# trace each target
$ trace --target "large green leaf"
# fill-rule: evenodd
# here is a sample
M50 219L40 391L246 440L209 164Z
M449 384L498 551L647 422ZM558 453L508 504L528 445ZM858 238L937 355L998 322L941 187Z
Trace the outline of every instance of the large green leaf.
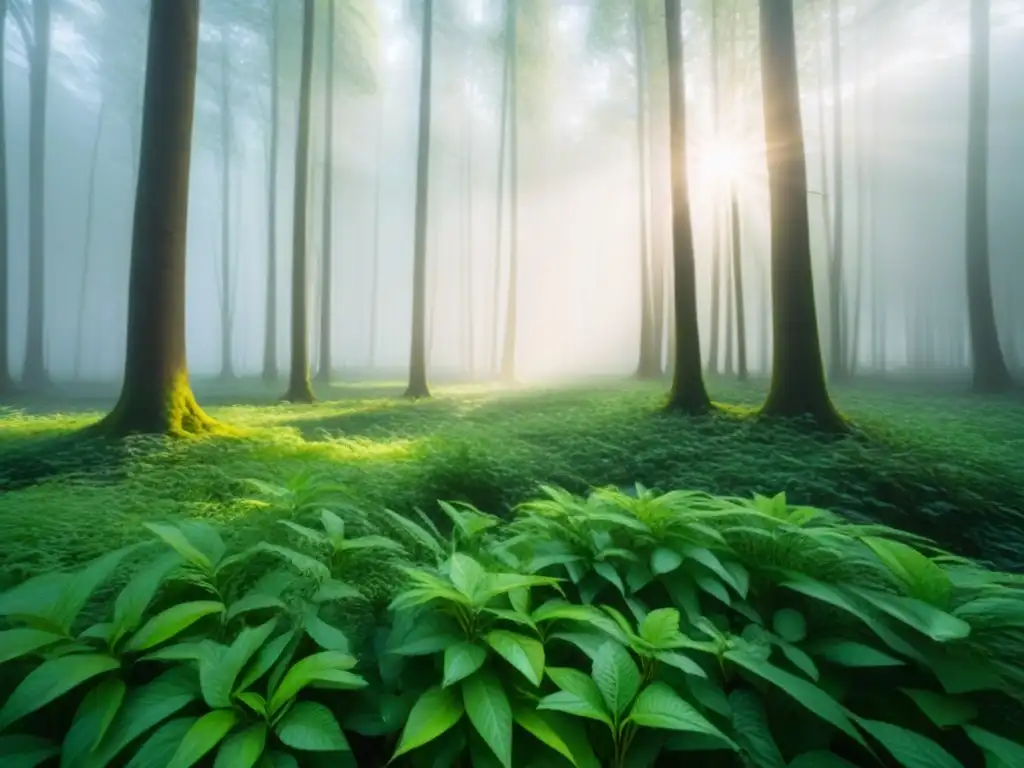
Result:
M683 556L674 550L667 548L661 547L654 550L651 556L651 570L653 574L657 576L669 573L680 567L684 559Z
M28 628L16 628L0 632L0 664L21 657L65 639L62 635L38 629Z
M239 716L234 709L219 709L208 713L200 718L189 728L166 768L190 768L221 742L238 722Z
M571 668L547 667L546 673L560 690L541 699L536 707L540 710L553 710L606 723L611 727L612 719L607 710L602 694L594 680L586 674Z
M470 600L474 600L479 590L483 588L487 577L487 572L478 562L469 556L462 553L455 553L448 562L448 571L451 582L460 593Z
M950 696L927 690L918 689L900 688L902 692L912 699L921 711L936 725L941 728L945 728L967 724L978 715L977 705L969 699Z
M52 572L33 577L0 594L0 615L5 617L26 616L44 619L46 623L45 629L67 634L56 611L62 593L67 589L74 575L66 573Z
M660 650L666 650L677 646L680 635L680 623L681 619L679 611L673 608L662 608L650 612L640 623L638 630L639 636L653 648Z
M664 682L654 682L644 688L636 698L627 720L643 727L663 729L675 731L700 733L718 738L736 749L736 745L710 722L694 707L683 699Z
M189 563L203 571L209 573L213 571L214 564L209 557L196 547L178 527L162 523L147 522L142 524L157 536Z
M61 752L60 747L45 739L35 736L15 734L0 735L0 754L3 758L3 768L35 768Z
M729 701L732 711L732 731L741 750L752 763L755 768L785 768L786 764L782 754L772 735L762 701L758 695L749 690L741 688L729 693Z
M893 724L879 721L858 718L859 725L885 748L904 768L965 768L962 764L937 743L927 737Z
M493 674L486 670L481 670L462 682L463 701L466 712L471 723L505 768L512 768L512 715L510 703L500 682Z
M87 694L78 707L73 722L64 740L61 751L61 768L76 768L87 765L89 756L108 730L122 704L127 690L125 683L118 678L111 678L101 682Z
M325 650L348 653L350 646L347 636L339 629L324 621L315 613L311 611L305 614L303 618L303 627L307 635L320 647Z
M823 690L812 683L789 673L745 651L727 651L725 657L730 661L773 684L813 713L835 726L860 743L866 746L863 738L854 726L843 707Z
M457 724L465 712L462 698L452 689L435 686L423 693L413 706L403 729L399 743L392 760L397 757L432 741L448 731Z
M837 639L816 643L813 648L815 653L826 660L836 665L855 668L864 667L875 667L898 666L905 665L904 661L864 644L857 642Z
M280 611L287 609L286 604L278 597L256 591L253 591L231 604L227 612L226 617L227 621L251 611L273 609Z
M70 632L74 622L91 595L99 585L108 579L127 554L138 548L136 544L109 552L98 558L82 569L72 574L72 577L57 598L54 604L48 607L48 613L56 619L58 623L65 631Z
M158 614L145 623L141 628L130 637L125 646L125 651L136 652L146 650L174 637L205 616L226 611L223 603L216 601L193 601L174 605Z
M214 768L252 768L263 754L266 742L267 731L265 723L255 723L244 730L229 736L222 744L215 759Z
M976 726L965 725L964 730L970 739L992 760L999 760L1008 768L1013 768L1024 765L1024 745L1015 742Z
M198 698L200 694L195 672L187 667L178 666L164 673L149 683L129 691L106 735L101 741L95 757L95 768L101 768L111 762L126 746L151 728L167 719Z
M211 708L226 708L231 706L231 695L235 689L235 684L243 668L265 643L273 631L277 623L275 618L257 627L244 627L225 652L217 656L209 655L202 659L199 666L200 684L204 699Z
M483 664L487 655L486 648L467 642L460 642L448 647L444 654L444 668L442 686L447 687L469 676L478 670Z
M516 633L503 630L496 630L486 633L485 640L494 650L527 678L534 686L539 686L543 678L545 661L544 647L538 640Z
M298 750L320 752L330 752L349 751L349 745L335 717L327 707L317 702L307 701L300 701L285 714L275 727L278 738L287 746Z
M948 575L940 566L915 549L899 541L872 537L863 537L864 542L907 589L912 596L942 610L949 609L952 590L952 584Z
M73 654L46 661L31 671L13 691L0 712L0 731L15 721L40 709L91 678L120 667L118 660L105 654Z
M132 758L127 764L126 768L150 768L154 766L167 766L178 747L198 718L194 717L183 717L171 720L158 727L135 753Z
M270 714L276 713L305 687L314 683L329 683L332 687L354 690L367 686L363 678L349 672L356 664L356 659L347 654L328 651L303 658L291 666L271 695L269 703Z
M606 706L616 719L625 714L640 688L641 680L639 669L629 653L619 644L607 641L593 661L593 678L602 696Z
M792 609L785 608L778 611L773 615L772 624L773 631L784 640L789 643L798 643L805 639L807 634L806 620L802 614Z
M290 647L294 650L298 645L300 634L296 631L291 631L283 634L265 644L258 652L255 660L245 672L235 689L242 691L247 689L269 671L279 659L286 654L286 650Z
M114 606L114 617L112 633L112 642L116 644L126 632L136 629L142 621L145 612L168 575L183 562L182 557L176 552L168 552L150 563L144 568L135 574L117 596Z
M868 589L856 587L848 587L851 591L886 613L938 642L947 642L966 638L970 633L970 626L967 622L918 599L908 598Z
M518 705L513 708L513 717L515 722L540 741L564 757L575 766L579 765L572 751L552 722L555 713L547 712L538 712L525 705Z

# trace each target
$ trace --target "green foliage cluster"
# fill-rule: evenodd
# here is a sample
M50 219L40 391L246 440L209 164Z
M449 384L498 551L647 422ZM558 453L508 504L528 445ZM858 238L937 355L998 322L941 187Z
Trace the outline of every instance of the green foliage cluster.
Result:
M604 490L582 497L552 487L506 520L460 503L440 503L443 523L353 504L322 476L305 474L283 485L249 482L258 502L281 513L280 535L232 551L211 525L147 523L157 541L109 552L75 573L45 573L0 594L2 678L13 686L0 710L0 750L6 765L127 766L224 767L379 764L422 766L657 766L691 759L702 765L798 768L872 764L938 768L1023 765L1024 749L997 715L1021 712L1024 671L1024 578L994 572L932 548L927 541L882 526L852 524L820 509L789 505L783 496L745 499L696 493ZM92 594L140 547L148 554L95 622L85 618Z

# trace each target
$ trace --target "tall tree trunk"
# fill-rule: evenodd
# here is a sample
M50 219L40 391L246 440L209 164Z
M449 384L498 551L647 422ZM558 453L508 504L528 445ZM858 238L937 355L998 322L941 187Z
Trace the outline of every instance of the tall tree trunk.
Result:
M1000 346L994 313L990 272L988 220L988 157L990 93L990 11L989 0L971 0L970 87L968 125L966 233L966 277L973 370L973 383L976 391L997 392L1010 388L1013 383Z
M741 226L737 191L734 183L730 191L732 238L732 267L736 328L737 361L737 373L739 381L746 381L748 373L746 326L743 279Z
M760 0L761 66L770 203L773 327L773 362L770 390L762 411L767 416L790 417L810 416L820 427L839 430L844 426L829 397L825 381L816 316L808 214L805 158L798 82L793 0Z
M267 230L266 298L262 378L267 384L278 380L277 340L277 187L279 143L279 90L280 68L279 39L280 16L279 3L275 0L269 0L272 8L270 38L271 55L270 78L270 141L268 165Z
M673 224L674 299L675 315L675 358L672 387L669 397L668 408L694 414L707 412L711 405L704 383L701 367L700 341L697 311L695 266L686 159L686 144L685 81L680 0L665 0L667 45L668 50Z
M309 162L311 89L314 40L315 0L303 0L303 30L298 127L296 146L293 227L291 334L291 357L289 387L283 399L293 402L311 403L314 399L309 374L309 347L307 292L308 288L307 214Z
M667 89L651 87L649 91L650 121L650 178L651 182L650 197L652 272L652 301L654 336L653 345L657 353L658 375L663 372L666 353L666 331L671 325L666 316L666 296L669 281L666 275L670 262L668 255L671 242L671 191L669 146L667 132L669 122L667 104ZM667 359L674 360L674 353L669 353Z
M866 263L864 243L867 219L865 209L866 201L863 134L864 130L860 62L861 38L858 34L855 62L855 71L856 81L854 97L854 135L856 202L857 217L856 226L856 279L853 296L852 318L850 319L847 346L849 353L847 363L849 375L855 375L860 357L861 325Z
M319 361L317 380L328 385L331 379L332 363L331 344L333 257L333 189L334 183L333 164L335 92L334 86L335 50L335 1L330 0L328 7L326 59L326 70L325 127L323 205L321 221L322 231L321 254Z
M231 183L231 163L233 148L231 114L230 68L228 42L225 37L220 44L221 83L220 123L221 143L221 266L220 274L221 282L220 314L221 329L221 363L220 378L227 379L234 379L233 358L233 331L232 278L230 240Z
M187 218L199 23L199 0L151 0L139 177L135 203L129 296L129 315L125 372L120 397L112 412L93 429L116 437L134 433L181 435L203 433L214 427L214 422L198 407L190 387L186 360L185 315Z
M418 152L417 165L412 317L412 328L408 387L404 395L413 398L428 397L426 349L426 257L429 193L431 130L433 17L433 0L424 0L421 56Z
M29 257L28 284L28 322L23 374L24 385L30 390L43 388L49 383L45 355L45 161L51 29L51 0L33 0L33 37L29 55L30 102L29 129Z
M719 359L721 344L720 333L722 282L721 208L717 187L712 197L713 213L711 299L711 319L707 367L710 374L717 374L719 370ZM720 129L720 84L718 32L718 12L719 4L712 2L711 11L711 38L710 42L711 60L711 87L713 118L713 137L717 142Z
M834 187L832 201L834 233L832 239L832 258L829 271L830 355L829 376L839 379L845 375L845 354L843 319L844 311L843 301L844 289L844 223L843 126L841 66L842 62L838 0L831 0L831 25L833 109Z
M14 386L10 373L9 348L9 263L8 244L9 238L6 146L5 81L5 56L0 55L0 397L4 397L13 391ZM6 51L6 34L7 0L0 0L0 51Z
M500 346L499 333L501 269L502 261L502 242L504 226L503 220L505 196L505 181L508 137L508 116L510 93L511 60L506 50L503 64L502 77L498 155L496 210L496 237L495 262L493 280L490 370L496 377L500 374L498 354ZM515 0L505 0L509 4Z
M379 310L380 246L380 221L382 182L382 165L383 155L382 151L384 124L384 106L383 95L379 94L375 150L375 167L373 229L373 257L370 300L371 301L369 367L371 371L375 369L376 363Z
M732 288L733 277L732 272L732 263L733 265L731 242L727 235L725 244L723 264L723 271L725 302L724 353L724 362L723 371L726 376L732 376L734 372L733 357L734 325L734 298ZM731 231L730 214L727 210L723 224L727 231Z
M821 208L821 218L825 251L825 263L830 275L834 259L833 228L833 221L830 203L830 179L828 169L828 140L826 128L825 87L826 72L822 41L826 33L823 23L820 27L816 24L814 31L815 43L817 99L818 103L817 121L820 149L819 181L820 189L817 195ZM813 7L816 14L818 10L816 3Z
M474 302L474 276L473 265L475 248L473 220L474 216L473 197L473 150L474 136L471 111L467 108L465 118L467 132L464 177L464 183L465 251L465 284L467 357L469 379L475 378L475 348L476 336ZM470 71L472 71L472 58L469 59Z
M82 272L80 280L78 301L76 310L75 339L73 374L76 380L80 379L84 336L86 302L88 297L89 278L91 273L92 237L94 225L95 197L99 152L106 113L107 101L101 100L91 152L86 199L86 219L83 243Z
M646 149L646 140L649 132L647 126L647 109L645 97L646 77L645 51L640 8L636 6L633 11L634 35L634 53L636 64L637 143L638 161L638 213L640 276L641 282L640 301L641 317L637 377L641 380L655 378L660 374L660 351L655 345L653 302L653 289L651 275L648 234L649 229L647 195L650 184L647 178L648 164Z
M519 236L518 217L519 209L518 186L519 164L518 78L517 31L518 15L517 0L506 0L506 14L507 56L509 60L509 138L510 142L509 155L510 247L508 285L501 373L501 380L506 384L514 382L516 377L516 351L518 304L518 254Z

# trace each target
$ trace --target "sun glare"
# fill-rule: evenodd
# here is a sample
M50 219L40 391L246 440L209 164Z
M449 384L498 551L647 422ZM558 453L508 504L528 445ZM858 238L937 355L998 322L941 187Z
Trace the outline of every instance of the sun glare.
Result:
M727 186L738 181L742 177L754 173L757 152L752 143L725 136L710 139L698 155L700 175L715 185Z

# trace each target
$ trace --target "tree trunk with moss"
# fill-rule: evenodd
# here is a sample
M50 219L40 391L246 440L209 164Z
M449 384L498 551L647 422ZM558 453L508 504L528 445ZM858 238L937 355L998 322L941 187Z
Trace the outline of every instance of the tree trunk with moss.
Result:
M135 205L129 293L129 314L125 373L120 398L111 413L93 429L112 437L135 433L177 435L208 432L215 424L199 407L190 388L186 359L185 318L187 217L199 20L198 0L153 0L151 5L140 165Z
M829 397L826 385L816 316L809 229L805 154L799 96L793 0L760 0L761 62L770 205L771 247L771 283L773 314L773 362L770 390L762 411L763 415L778 417L810 417L822 428L841 430L843 423Z
M309 369L307 287L307 216L312 65L315 21L314 0L303 0L303 32L298 129L296 148L293 223L291 334L291 357L289 387L283 399L290 402L312 403L315 398L310 384Z
M976 391L997 392L1009 389L1013 384L999 341L993 302L990 269L988 218L988 148L990 85L990 11L989 0L971 0L971 39L968 132L966 230L966 276L970 334L973 363L973 384Z
M0 398L7 396L13 391L14 387L10 372L9 345L8 254L8 200L7 187L6 142L5 91L4 85L5 71L5 57L0 55ZM0 0L0 51L6 50L6 34L7 0Z
M420 94L416 195L411 344L410 353L409 380L405 396L412 398L424 398L430 395L427 381L426 338L426 328L427 226L428 222L431 128L433 18L433 0L425 0L424 4L421 49Z
M335 105L334 76L335 58L334 53L335 9L334 0L330 0L328 7L326 62L325 137L325 162L322 219L322 260L320 306L319 365L316 380L329 385L332 367L331 345L333 259L333 137L333 121Z
M711 405L703 380L697 310L695 264L686 157L685 84L680 0L665 0L668 54L673 222L673 265L675 322L675 356L672 386L668 408L695 414L707 412Z

